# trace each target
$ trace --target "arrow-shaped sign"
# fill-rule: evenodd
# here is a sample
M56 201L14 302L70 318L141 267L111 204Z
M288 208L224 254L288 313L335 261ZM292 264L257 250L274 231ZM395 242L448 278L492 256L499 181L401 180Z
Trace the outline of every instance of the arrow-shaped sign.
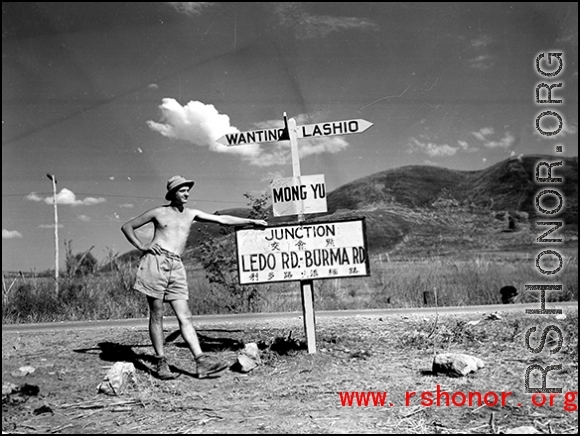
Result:
M215 141L228 146L242 145L256 143L275 142L289 139L288 133L285 128L278 128L274 129L267 129L226 134Z
M305 138L304 139L316 137L344 135L364 132L374 124L362 119L354 119L350 120L338 121L296 126L296 139ZM279 128L275 129L266 129L226 134L216 141L227 146L233 146L257 143L275 142L289 139L289 135L285 128Z
M364 132L374 124L362 119L354 119L352 120L338 121L313 124L297 126L296 129L297 138L307 138L325 136L346 135Z

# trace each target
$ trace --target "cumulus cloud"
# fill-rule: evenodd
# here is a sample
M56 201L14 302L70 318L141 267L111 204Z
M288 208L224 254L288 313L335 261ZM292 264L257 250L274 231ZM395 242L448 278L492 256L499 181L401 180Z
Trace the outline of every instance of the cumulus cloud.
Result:
M510 154L510 158L515 158L521 162L523 161L523 158L524 154L520 154L516 156L516 152L512 150Z
M25 198L29 200L39 202L44 200L34 192L33 192L29 194L25 197Z
M479 148L470 146L468 142L467 141L459 140L458 139L458 144L463 151L471 153L472 152L478 151L478 149Z
M308 2L279 2L270 4L273 8L273 13L276 17L279 24L283 27L292 30L298 39L307 39L319 37L324 37L331 33L349 30L370 30L378 28L377 24L366 18L337 16L321 15L312 14L307 10Z
M506 134L501 138L497 140L493 140L484 142L484 146L488 148L501 148L506 149L512 146L515 142L515 136L508 132L506 132Z
M42 225L37 226L42 229L53 229L55 228L55 224L40 224ZM60 224L56 227L61 228L65 227L61 224Z
M560 29L565 32L555 40L560 44L564 44L576 50L577 52L578 42L578 25L574 26L571 26L571 28L566 30Z
M468 60L468 63L470 67L475 69L482 70L486 70L492 67L494 63L492 56L488 55L480 55Z
M477 48L483 48L490 44L492 42L492 38L486 35L484 35L480 37L472 40L471 43L472 47Z
M238 146L227 146L217 142L219 138L227 134L240 133L239 129L231 125L229 116L220 113L213 105L195 101L191 101L183 106L173 98L164 98L160 106L161 118L160 122L150 121L146 122L151 129L166 137L179 140L201 147L205 147L214 152L236 155L253 165L264 167L285 164L291 160L291 153L289 141L281 141L273 143L269 143L264 146L260 144L246 144ZM348 146L348 142L338 135L331 137L320 137L300 140L299 152L301 157L324 153L337 153ZM247 130L258 130L283 128L283 121L279 119L256 123L254 128ZM294 117L299 126L308 118L303 114Z
M106 201L106 199L102 198L87 197L82 200L76 199L76 195L70 190L64 187L60 192L56 194L56 200L57 204L62 205L68 205L75 206L84 205L88 206L102 203ZM53 204L54 200L53 196L42 198L34 192L32 192L25 198L32 201L41 202L43 201L48 204Z
M286 164L291 161L291 150L289 141L281 141L260 146L256 150L257 152L247 156L243 156L244 159L253 165L264 167ZM345 149L350 144L340 136L333 136L331 137L318 137L310 139L299 139L299 154L300 158L325 153L337 153ZM278 119L261 122L256 124L258 129L274 129L284 127L283 121ZM298 125L308 124L307 115L301 114L294 117Z
M313 38L324 37L331 33L352 30L358 30L377 29L379 25L368 19L357 17L321 15L314 14L308 11L309 6L308 2L273 2L271 3L264 3L264 6L273 17L270 21L275 22L277 26L283 27L287 30L293 32L297 39L309 39ZM178 12L186 15L193 16L201 15L204 10L219 4L219 2L167 2L171 7Z
M472 132L473 136L482 142L485 147L490 148L501 148L506 149L510 147L515 143L516 139L510 132L506 132L502 138L493 139L493 135L495 134L495 130L491 127L484 127L478 131Z
M573 123L569 123L566 119L562 119L562 122L552 115L546 115L541 118L540 126L543 130L547 132L551 132L555 133L557 130L558 132L557 135L547 136L549 135L539 135L538 132L534 132L543 139L550 140L559 139L569 135L575 135L578 131L577 124ZM558 131L558 127L560 130Z
M562 127L562 129L560 133L559 132L560 137L567 135L572 134L572 135L577 133L577 125L568 123L565 122Z
M489 47L493 42L493 38L487 35L483 35L471 40L469 50L473 52L472 56L467 58L466 61L469 68L475 69L483 71L492 67L495 63L495 57L492 55L493 51L491 47Z
M475 137L481 141L485 141L487 136L491 135L495 133L494 129L491 127L485 127L476 132L472 132L472 133Z
M21 233L17 231L13 230L2 229L2 239L6 239L21 238L23 237Z
M216 4L216 2L167 2L167 4L174 8L177 12L182 13L188 15L199 15L203 10Z
M219 113L213 105L195 101L191 101L184 106L172 98L164 98L159 108L161 115L161 122L147 121L147 125L153 130L169 138L181 140L218 152L245 154L251 154L256 151L245 147L231 148L216 142L222 135L240 132L237 128L231 126L229 116Z
M112 211L114 212L110 215L105 215L105 217L108 221L113 222L118 222L120 221L120 217L118 213L116 211Z
M410 138L411 143L410 141L409 145L412 151L417 151L426 154L431 157L443 157L452 156L456 154L460 147L453 147L447 144L437 144L433 142L429 141L421 141L415 138Z
M570 42L574 40L574 35L572 34L568 34L557 38L556 41L559 42Z

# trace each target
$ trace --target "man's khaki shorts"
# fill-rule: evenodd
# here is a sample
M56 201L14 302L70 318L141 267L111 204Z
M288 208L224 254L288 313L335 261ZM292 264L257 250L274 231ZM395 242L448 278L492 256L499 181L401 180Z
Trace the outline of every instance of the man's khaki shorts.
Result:
M135 280L134 289L148 296L167 301L178 300L189 300L189 294L186 273L183 263L178 255L165 250L159 255L155 255L151 253L147 253L141 258Z

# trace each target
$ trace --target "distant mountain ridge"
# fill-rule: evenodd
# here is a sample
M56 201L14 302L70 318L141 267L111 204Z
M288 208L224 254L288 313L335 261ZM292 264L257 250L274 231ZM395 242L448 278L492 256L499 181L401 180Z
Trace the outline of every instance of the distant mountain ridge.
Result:
M530 155L506 159L485 169L473 171L452 170L435 166L408 166L377 172L341 186L327 195L327 214L306 215L306 221L322 221L362 216L366 218L367 239L370 252L404 252L418 255L453 250L453 247L465 247L471 244L475 247L490 249L502 244L506 247L531 243L531 220L538 216L535 197L543 189L557 189L564 197L564 205L560 214L548 216L549 220L563 220L567 232L577 233L578 211L578 158L547 155ZM221 227L213 224L194 223L187 243L186 257L193 257L201 240L209 235L219 239ZM563 177L563 184L536 184L536 165L542 161L549 163L562 161L563 165L552 168L552 177ZM251 213L250 207L224 210L217 213L246 217ZM270 207L268 220L271 225L296 221L296 217L273 217ZM501 234L508 230L508 219L518 222L518 235ZM543 207L550 209L555 207L556 196L546 196L542 200ZM489 234L499 235L490 242ZM545 167L540 175L545 177Z
M469 171L452 170L433 166L408 166L373 174L344 185L329 193L327 201L329 213L342 209L360 209L371 203L396 204L412 208L430 208L437 199L455 200L460 204L481 207L488 207L494 210L518 210L527 212L532 216L536 216L535 196L544 186L559 190L567 200L562 215L568 224L577 223L578 173L578 157L566 158L557 156L533 155L504 160L483 170ZM563 184L535 184L536 166L539 161L551 162L564 161L562 166L552 168L552 177L563 177Z

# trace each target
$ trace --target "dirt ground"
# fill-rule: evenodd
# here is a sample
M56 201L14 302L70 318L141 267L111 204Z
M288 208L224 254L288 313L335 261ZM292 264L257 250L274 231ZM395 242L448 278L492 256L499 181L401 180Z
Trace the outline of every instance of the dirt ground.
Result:
M234 363L243 344L254 342L261 347L261 365L247 374L227 369L220 378L199 379L194 377L195 365L174 325L166 325L167 353L174 370L183 373L178 379L167 381L158 380L151 368L152 351L146 327L95 328L64 332L30 333L2 333L2 370L3 392L2 433L75 433L442 433L504 433L519 426L530 426L540 433L578 433L577 395L578 387L578 317L576 308L564 310L565 317L552 315L528 315L524 312L410 315L338 317L317 319L317 353L309 354L304 346L304 328L301 319L197 325L203 347L208 353L225 358ZM421 394L428 391L435 395L437 387L447 393L492 392L511 392L504 406L446 404L421 405ZM532 395L524 392L525 370L532 364L563 366L548 375L548 387L559 387L575 394L553 396L543 407L532 404ZM482 358L484 367L461 378L432 372L433 355L446 352L461 353ZM99 393L97 388L113 364L118 361L132 362L136 369L134 380L127 383L125 392L117 396ZM562 346L555 355L547 352L558 348L553 334L547 336L544 350L537 355L526 348L526 331L533 326L538 328L529 343L538 347L542 330L549 324L556 325L564 334ZM384 406L342 405L339 392L388 392ZM537 372L531 379L531 387L541 386ZM417 392L413 398L405 392Z

